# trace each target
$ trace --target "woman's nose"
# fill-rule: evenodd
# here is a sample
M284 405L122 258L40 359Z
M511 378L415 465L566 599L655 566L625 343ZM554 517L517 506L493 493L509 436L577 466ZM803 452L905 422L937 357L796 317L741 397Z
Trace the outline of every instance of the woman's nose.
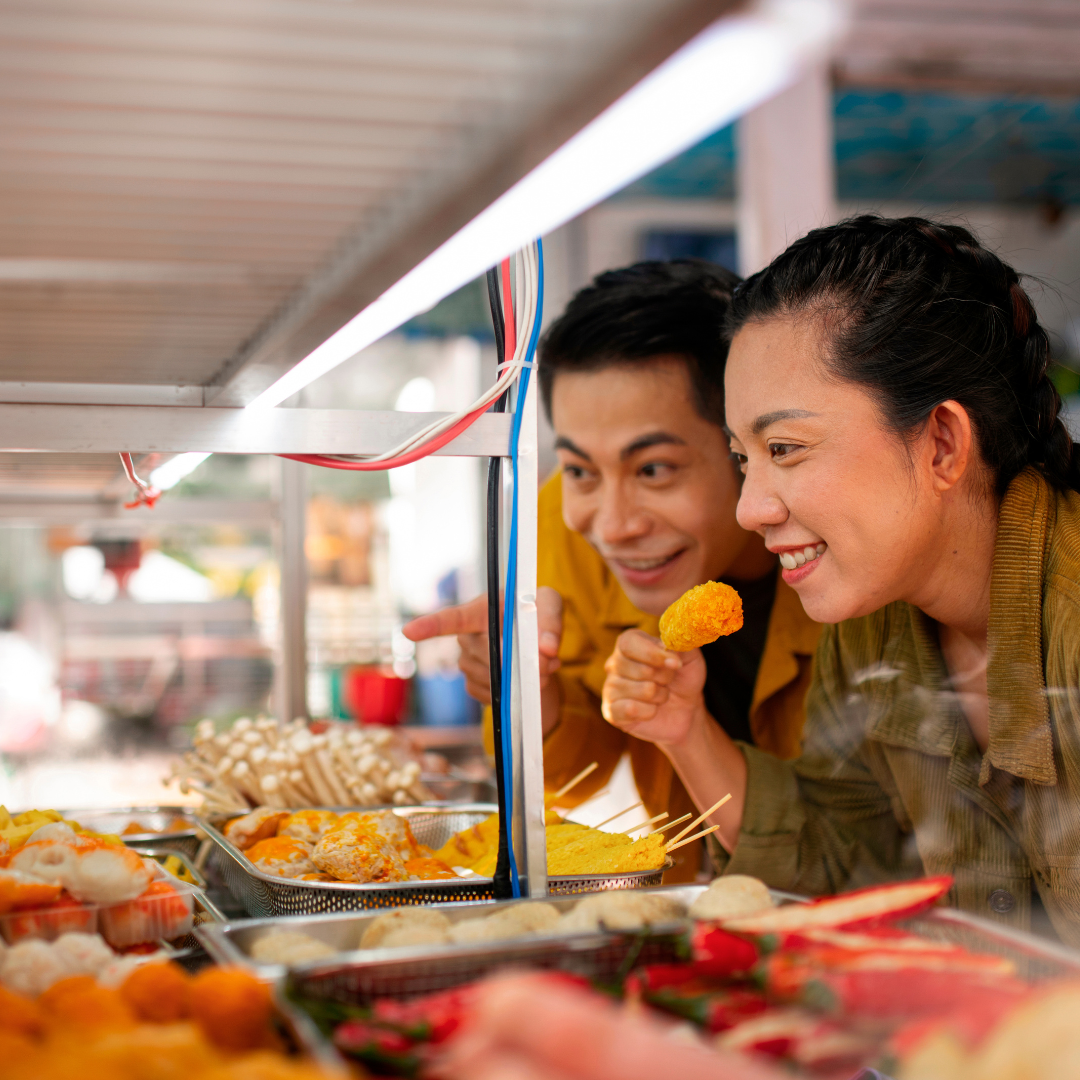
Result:
M777 526L786 521L788 514L787 507L777 492L767 483L762 475L763 470L748 467L744 479L736 511L737 521L742 528L748 531L762 532L766 527Z

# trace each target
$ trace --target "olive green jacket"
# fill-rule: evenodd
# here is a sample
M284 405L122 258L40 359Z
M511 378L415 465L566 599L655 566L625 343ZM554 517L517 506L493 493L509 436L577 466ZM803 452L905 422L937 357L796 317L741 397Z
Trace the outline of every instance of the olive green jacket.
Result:
M989 745L981 756L951 690L933 622L911 605L896 602L871 615L825 628L808 697L802 757L788 762L743 745L749 769L746 811L733 856L719 856L724 873L752 873L778 888L821 895L887 878L948 873L956 876L951 901L960 908L1023 928L1030 924L1033 886L1060 936L1080 945L1080 494L1055 492L1033 468L1014 479L1001 504L992 573L988 647Z

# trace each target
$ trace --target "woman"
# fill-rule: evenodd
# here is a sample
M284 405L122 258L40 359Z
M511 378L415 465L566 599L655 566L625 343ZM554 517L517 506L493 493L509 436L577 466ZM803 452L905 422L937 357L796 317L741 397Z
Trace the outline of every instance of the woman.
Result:
M784 763L733 742L703 718L700 657L665 653L654 639L629 631L609 661L603 708L611 723L660 745L703 810L730 790L733 799L714 815L724 871L756 874L775 886L807 893L829 893L885 876L952 872L956 905L1026 927L1042 904L1061 937L1080 944L1080 460L1059 416L1061 401L1047 376L1049 341L1014 271L963 229L920 220L860 217L803 237L738 291L733 303L726 394L731 447L746 474L737 519L762 534L811 617L828 624L816 657L802 758Z

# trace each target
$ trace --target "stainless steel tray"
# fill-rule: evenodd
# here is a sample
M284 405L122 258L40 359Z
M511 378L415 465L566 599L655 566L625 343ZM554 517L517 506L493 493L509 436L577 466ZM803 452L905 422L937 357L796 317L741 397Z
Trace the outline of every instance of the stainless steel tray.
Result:
M65 818L76 821L86 829L97 832L121 835L124 828L134 820L157 830L166 828L175 818L182 818L189 824L185 829L166 832L155 831L121 836L125 844L136 849L151 847L172 849L194 859L200 842L196 812L191 806L171 806L149 805L106 809L96 808L67 809L59 811Z
M243 965L270 982L287 976L290 988L306 997L363 1005L381 997L402 998L461 985L512 965L562 970L600 979L613 978L629 965L674 961L678 954L678 942L687 927L686 920L678 919L652 927L648 933L611 931L539 935L481 943L366 950L356 948L363 931L376 915L339 914L271 920L250 920L200 927L195 932L209 955L219 963ZM277 927L302 932L342 950L341 955L292 967L256 962L248 953L256 939ZM454 923L478 914L477 905L450 904L439 908ZM578 898L556 898L546 901L565 911L573 907ZM527 901L505 901L482 906L486 913ZM658 892L681 898L682 889L665 889Z
M210 822L199 818L199 825L218 848L216 865L230 892L252 917L264 917L378 909L419 904L450 903L494 900L493 880L479 877L450 880L364 884L337 882L301 882L261 872ZM386 808L407 817L417 841L438 850L454 834L477 824L498 810L494 804L473 803ZM664 868L622 875L585 875L548 878L550 895L570 895L610 889L637 888L660 885ZM343 813L357 808L333 807Z

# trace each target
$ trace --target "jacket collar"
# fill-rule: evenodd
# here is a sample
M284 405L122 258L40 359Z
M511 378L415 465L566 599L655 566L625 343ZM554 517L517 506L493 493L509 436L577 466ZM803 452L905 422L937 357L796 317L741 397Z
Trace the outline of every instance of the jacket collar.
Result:
M1046 481L1034 468L1028 468L1012 481L1000 508L991 584L991 608L988 635L989 742L979 783L988 781L989 765L1039 784L1054 785L1057 781L1048 699L1046 694L1042 642L1042 612L1048 540L1053 522L1054 494Z

